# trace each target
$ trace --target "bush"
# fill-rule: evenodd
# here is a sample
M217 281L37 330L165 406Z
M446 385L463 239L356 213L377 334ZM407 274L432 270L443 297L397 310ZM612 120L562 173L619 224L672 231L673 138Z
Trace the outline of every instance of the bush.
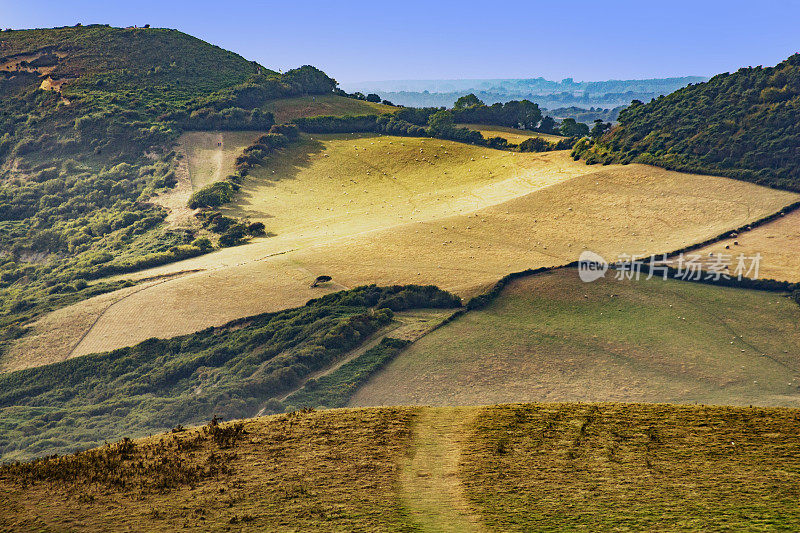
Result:
M247 225L247 233L252 236L262 236L266 235L265 226L262 222L255 222Z
M224 181L220 182L216 182L201 189L193 193L188 204L189 208L212 207L219 206L231 201L234 194L233 186L229 182Z
M220 246L227 247L235 246L243 243L247 235L247 226L238 223L231 226L221 235L219 240Z

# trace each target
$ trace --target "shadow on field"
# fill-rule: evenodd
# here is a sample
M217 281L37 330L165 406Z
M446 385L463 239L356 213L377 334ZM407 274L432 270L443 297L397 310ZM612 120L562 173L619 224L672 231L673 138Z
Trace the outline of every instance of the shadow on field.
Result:
M325 145L321 142L310 137L304 137L302 142L281 150L274 155L267 159L266 165L253 170L242 184L233 203L236 205L226 209L229 213L238 217L270 218L274 216L259 210L249 209L245 206L253 205L255 198L264 193L264 188L274 186L274 182L292 179L296 178L300 171L311 166L313 156L318 155L325 150Z

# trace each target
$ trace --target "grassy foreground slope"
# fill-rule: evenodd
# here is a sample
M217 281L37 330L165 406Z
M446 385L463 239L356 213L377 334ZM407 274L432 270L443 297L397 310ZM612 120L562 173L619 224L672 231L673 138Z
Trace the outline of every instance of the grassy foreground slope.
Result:
M460 531L557 531L581 529L678 531L685 530L796 530L800 525L797 504L800 466L799 411L786 409L619 404L536 404L465 408L450 412L429 408L392 408L299 412L194 429L132 441L125 441L72 456L0 468L0 492L5 499L0 528L15 530L129 531L191 528L254 531L442 531L456 528ZM449 414L446 426L463 425L465 430L457 436L433 425Z
M193 271L131 294L121 292L110 307L100 308L89 302L73 307L74 314L93 318L83 326L51 319L33 327L39 348L30 344L10 351L15 359L47 351L54 360L130 345L150 337L167 337L192 332L239 317L300 305L320 292L308 287L317 275L331 275L340 288L379 283L434 283L468 298L509 272L572 262L585 247L606 255L660 253L700 242L773 213L796 200L797 195L725 178L683 174L643 165L588 167L562 152L516 154L439 140L366 135L316 136L258 169L243 185L235 204L225 208L229 214L262 220L277 236L136 274L142 278ZM54 353L55 339L72 339L73 351Z
M488 531L556 531L579 530L623 531L791 531L800 527L800 515L796 503L800 493L800 439L797 432L800 416L798 410L627 404L542 405L485 407L473 424L473 431L463 451L462 473L468 499L479 509Z
M800 54L796 54L773 67L743 68L734 73L719 74L707 82L691 85L645 104L634 103L619 114L619 126L593 146L583 141L576 146L575 153L592 162L616 162L635 161L659 165L666 168L731 176L767 185L800 191Z
M418 341L389 364L356 393L350 405L434 404L439 405L485 404L526 401L616 401L800 406L800 307L785 295L667 280L620 281L607 278L584 284L572 268L559 271L524 278L511 283L487 309L470 312Z

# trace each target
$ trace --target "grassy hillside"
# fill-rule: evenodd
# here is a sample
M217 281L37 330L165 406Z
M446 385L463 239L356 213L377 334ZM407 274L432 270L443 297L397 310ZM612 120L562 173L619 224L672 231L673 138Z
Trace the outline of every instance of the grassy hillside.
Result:
M798 410L778 409L622 404L536 404L454 409L394 408L300 412L185 430L134 441L124 441L72 456L0 468L0 490L4 495L4 512L0 514L0 527L11 530L154 530L190 528L254 531L450 530L467 531L557 531L581 529L680 531L691 530L796 530L800 525L797 505L800 444L797 434Z
M509 143L518 144L530 138L535 137L541 138L554 143L565 138L560 136L519 129L500 126L493 126L481 124L458 124L457 126L466 128L480 132L484 138L488 139L492 137L501 137L507 140Z
M462 474L468 499L478 508L488 530L511 531L613 530L618 531L786 531L800 528L800 515L795 502L798 496L798 410L654 405L560 405L504 406L485 408L474 422L473 431L463 451Z
M421 339L393 361L355 394L351 405L435 404L440 405L486 404L525 401L627 401L800 406L800 307L786 295L668 280L617 281L610 275L592 283L582 283L575 270L570 269L516 280L486 309L469 313Z
M171 148L183 129L269 129L274 117L259 108L272 98L331 92L336 82L312 67L304 67L279 74L198 39L173 30L149 28L125 29L97 25L82 27L0 32L0 302L0 346L24 333L24 324L40 313L119 286L86 287L93 280L112 273L128 272L205 253L209 249L191 229L177 229L163 224L168 210L150 199L175 186L178 162Z
M667 168L731 176L767 185L800 191L800 54L796 54L774 67L742 68L736 72L717 75L707 82L694 84L646 104L635 103L620 113L619 126L595 145L585 142L576 146L575 153L590 162L621 161L636 161L659 165Z
M265 110L273 113L276 123L287 123L299 118L322 116L333 116L378 114L395 112L398 108L376 103L335 95L320 95L316 96L303 96L272 101L263 106Z
M570 263L585 247L605 255L659 253L702 241L775 212L796 200L797 195L725 178L682 174L642 165L591 167L571 160L566 152L535 154L510 153L432 139L379 137L357 135L315 136L272 160L245 181L228 214L262 220L276 236L135 274L137 279L193 271L132 293L117 292L110 307L86 301L32 327L37 342L12 347L16 357L65 359L69 354L52 348L71 338L75 356L130 345L148 338L185 334L240 317L301 305L316 292L308 287L317 275L331 275L340 287L378 284L430 282L469 298L511 271ZM85 326L77 328L73 316L86 316Z
M754 257L759 253L762 257L759 266L758 278L794 282L800 282L800 211L794 211L766 224L739 233L734 236L695 250L700 262L710 266L721 257L729 256L736 257L741 254L747 257ZM755 276L755 271L750 276Z
M298 388L311 373L326 368L393 321L393 311L421 308L449 308L461 306L459 300L433 287L402 287L379 288L371 286L324 296L296 309L246 318L221 327L167 340L150 339L136 346L2 375L0 385L0 460L55 454L98 445L107 440L165 430L180 424L195 424L215 416L238 418L283 410L277 399Z

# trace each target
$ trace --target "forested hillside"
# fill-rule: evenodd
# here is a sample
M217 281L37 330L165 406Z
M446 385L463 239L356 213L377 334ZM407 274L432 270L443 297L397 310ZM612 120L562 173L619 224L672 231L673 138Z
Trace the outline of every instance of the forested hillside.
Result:
M620 113L619 126L596 142L582 141L575 149L575 155L583 157L589 162L645 162L672 169L726 175L766 185L800 191L800 54L796 54L774 67L743 68L732 74L719 74L707 82L692 85L646 104L636 102Z
M126 272L207 252L213 244L191 231L174 231L162 224L167 212L150 198L175 184L175 153L170 149L183 129L268 129L273 123L273 115L262 108L271 99L290 96L331 93L337 82L309 65L281 74L176 30L143 28L123 29L98 25L38 30L7 30L0 33L0 353L4 342L23 334L22 324L38 313L119 285L89 285L92 279L111 272Z

